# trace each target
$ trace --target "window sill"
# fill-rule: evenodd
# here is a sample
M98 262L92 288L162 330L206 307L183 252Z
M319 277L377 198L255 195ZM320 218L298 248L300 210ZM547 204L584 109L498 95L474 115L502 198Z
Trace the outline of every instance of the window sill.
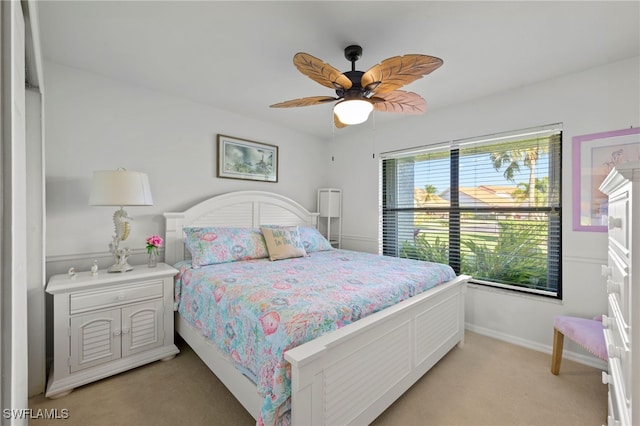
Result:
M467 285L468 289L497 293L541 302L545 302L558 305L563 305L563 300L539 294L526 292L504 288L497 287L489 285L474 283L469 282Z

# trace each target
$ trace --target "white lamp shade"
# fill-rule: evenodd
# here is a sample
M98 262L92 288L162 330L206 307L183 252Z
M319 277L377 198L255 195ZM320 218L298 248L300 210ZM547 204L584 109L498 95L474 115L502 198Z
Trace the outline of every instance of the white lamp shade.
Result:
M146 206L153 205L148 176L144 173L132 171L120 170L113 170L109 171L94 171L92 188L89 201L89 205L106 206Z
M319 195L319 215L322 217L331 217L336 218L340 217L340 193L336 192L325 191L321 191Z
M364 122L368 119L369 115L373 109L372 103L368 101L356 99L357 100L344 100L336 104L334 108L334 112L342 123L349 125L359 124Z

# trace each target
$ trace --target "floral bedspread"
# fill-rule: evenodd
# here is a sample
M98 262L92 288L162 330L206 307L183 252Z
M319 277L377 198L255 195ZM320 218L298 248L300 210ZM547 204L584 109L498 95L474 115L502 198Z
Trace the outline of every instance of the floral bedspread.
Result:
M176 310L206 336L215 341L220 349L236 362L237 368L255 382L264 402L258 424L272 425L281 422L280 417L290 409L290 369L283 356L287 350L401 301L456 277L454 271L447 265L395 258L343 250L332 250L313 253L307 257L275 261L258 259L213 265L192 269L188 260L175 265L180 271L176 278L175 296Z

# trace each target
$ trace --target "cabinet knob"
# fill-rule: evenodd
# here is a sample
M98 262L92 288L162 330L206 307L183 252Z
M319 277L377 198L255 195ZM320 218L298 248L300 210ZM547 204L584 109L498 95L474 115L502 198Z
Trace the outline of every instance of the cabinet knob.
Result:
M125 328L123 329L122 330L122 334L127 334L131 331L130 330L129 328Z
M608 374L609 373L603 371L602 374L602 383L604 384L608 384L612 383L611 380L612 376Z
M612 275L612 269L610 266L606 265L601 265L601 275L608 278L609 277Z
M609 358L623 358L624 353L623 349L612 344L608 345L608 354Z
M113 333L114 336L119 336L121 333L121 331L119 330L115 330Z
M622 226L622 219L620 218L613 217L609 216L608 219L608 229L621 228Z
M118 294L116 297L117 300L120 301L125 300L125 298L126 298L124 294Z
M609 278L606 285L607 293L620 293L621 284L613 281Z
M612 328L615 326L615 319L607 316L603 314L602 319L603 328L607 329Z

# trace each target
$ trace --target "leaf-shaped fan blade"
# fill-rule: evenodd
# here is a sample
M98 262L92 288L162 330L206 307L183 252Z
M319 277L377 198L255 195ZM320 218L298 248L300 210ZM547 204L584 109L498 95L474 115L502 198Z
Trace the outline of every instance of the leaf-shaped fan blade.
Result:
M369 100L373 101L374 109L378 111L402 113L405 114L423 114L426 110L426 101L419 95L415 93L397 90L380 96L373 97Z
M361 86L366 89L369 85L378 84L368 89L377 94L391 92L428 74L440 67L443 63L442 59L431 56L416 54L410 54L402 56L398 56L386 59L374 66L364 73L361 79Z
M336 128L343 128L349 126L346 124L341 122L336 114L334 112L334 124Z
M335 90L340 89L348 90L352 85L351 80L338 70L332 66L313 56L305 53L298 53L293 57L293 62L300 72L322 85Z
M275 108L298 107L315 105L330 102L339 99L335 97L319 96L315 96L311 97L308 97L291 100L278 103L269 106Z

